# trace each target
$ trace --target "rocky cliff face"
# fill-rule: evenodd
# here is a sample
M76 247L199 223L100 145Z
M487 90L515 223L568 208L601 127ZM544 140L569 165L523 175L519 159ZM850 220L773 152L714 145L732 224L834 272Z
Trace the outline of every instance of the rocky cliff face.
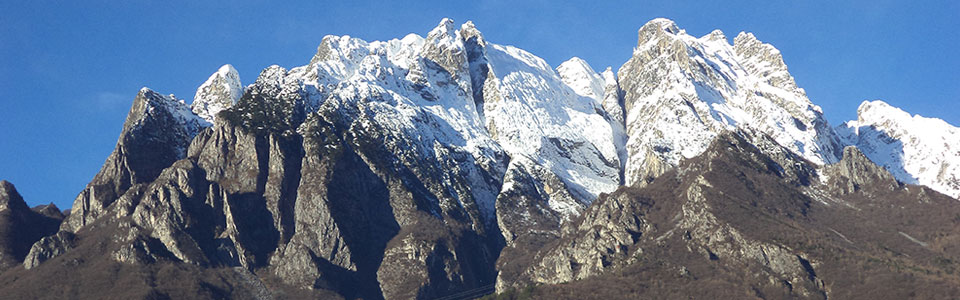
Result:
M85 298L106 292L126 298L305 298L424 299L498 291L528 290L543 298L611 297L676 297L846 298L871 291L906 296L910 291L935 297L956 293L956 254L958 202L874 164L864 133L839 138L789 75L778 50L743 32L730 44L719 30L700 38L691 37L669 20L657 19L642 27L633 57L615 74L611 68L600 74L576 57L554 68L526 50L489 43L470 21L458 28L446 18L424 37L412 34L397 40L369 42L346 36L325 36L307 65L289 69L271 65L245 88L232 66L225 65L200 86L191 105L145 88L136 96L115 149L97 175L80 194L65 222L55 207L30 211L9 184L0 185L0 230L0 253L0 289L20 298ZM44 292L38 283L69 270L86 276L57 281L58 293ZM24 226L46 223L53 227L21 236ZM876 280L853 276L858 271L877 275ZM841 147L855 138L857 147Z
M74 201L72 212L62 226L65 231L74 231L99 217L117 199L133 186L153 181L163 169L185 156L190 141L204 126L203 120L195 116L184 103L168 96L164 96L149 89L145 88L138 93L128 114L115 149L107 159L100 171Z

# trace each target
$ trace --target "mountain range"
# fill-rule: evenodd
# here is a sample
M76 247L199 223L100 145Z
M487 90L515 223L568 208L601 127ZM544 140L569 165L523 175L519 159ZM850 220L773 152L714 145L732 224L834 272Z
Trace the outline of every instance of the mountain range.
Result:
M960 290L960 129L941 120L910 114L880 101L862 102L856 119L834 127L794 80L777 48L741 31L732 42L719 29L701 37L691 36L669 19L653 19L639 29L637 46L625 64L599 72L577 57L554 68L531 52L487 41L475 25L444 19L424 36L411 34L399 39L370 42L347 36L325 36L306 65L290 68L268 66L247 86L233 67L225 64L199 87L191 103L144 88L137 93L113 152L67 212L52 205L29 208L10 182L0 183L0 291L15 298L461 299L582 298L955 298Z

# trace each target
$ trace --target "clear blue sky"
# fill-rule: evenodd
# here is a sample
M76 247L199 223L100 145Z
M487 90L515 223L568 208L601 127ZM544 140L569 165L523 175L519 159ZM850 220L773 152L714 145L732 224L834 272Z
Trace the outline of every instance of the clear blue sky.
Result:
M190 101L196 88L223 63L235 65L245 85L252 82L261 69L272 64L291 67L307 64L324 34L349 35L371 40L398 38L412 32L423 35L443 17L453 18L458 24L472 19L490 42L519 46L556 65L573 56L580 56L599 71L608 66L618 67L629 58L639 27L654 17L668 17L692 34L699 36L720 28L731 38L745 30L780 49L791 71L813 102L821 105L833 125L854 118L857 105L864 99L881 99L916 114L941 118L960 126L960 31L960 1L745 1L736 3L695 1L626 1L619 3L603 1L528 1L408 1L361 3L357 1L313 1L301 4L259 1L3 1L0 5L0 178L12 181L31 205L52 202L65 209L97 171L114 146L132 99L143 85Z

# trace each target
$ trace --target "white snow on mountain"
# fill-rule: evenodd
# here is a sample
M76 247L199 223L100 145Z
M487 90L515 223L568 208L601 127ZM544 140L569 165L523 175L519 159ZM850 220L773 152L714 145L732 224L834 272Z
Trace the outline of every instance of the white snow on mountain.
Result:
M217 113L233 106L242 96L243 90L238 73L232 65L226 64L221 67L213 74L198 88L191 106L192 111L203 119L212 124L215 120Z
M452 20L444 19L424 37L412 33L400 39L369 42L349 36L325 36L309 64L288 70L275 66L265 69L258 82L270 81L283 98L302 102L307 111L338 119L354 130L376 132L408 168L439 165L439 173L423 172L439 178L421 178L435 195L449 195L453 201L477 203L487 220L492 220L497 195L514 184L503 177L509 165L523 164L525 170L536 170L547 189L563 189L583 205L623 184L641 183L658 176L684 159L699 155L721 131L744 128L771 136L776 142L818 165L835 162L845 142L860 146L870 158L883 164L903 181L925 184L957 197L959 160L957 129L945 123L903 113L892 122L869 113L886 109L862 109L861 118L838 130L830 127L789 73L778 49L758 41L753 34L740 33L731 45L719 29L697 39L666 19L654 19L639 29L639 40L631 59L615 73L609 68L600 74L576 56L554 68L540 58L522 49L488 42L470 21L456 29ZM244 92L235 68L225 64L199 88L189 113L206 126L214 122L217 113L234 105ZM568 217L576 213L569 195L548 204ZM918 135L918 128L935 128L935 133ZM468 194L462 194L461 186L469 186ZM834 130L843 131L844 142ZM903 156L896 157L901 144Z
M858 107L858 119L838 126L837 130L848 144L857 146L868 158L890 171L897 179L906 183L925 185L944 194L960 199L960 128L947 123L941 119L924 117L907 113L882 101L865 101Z
M598 105L602 101L606 84L605 79L591 68L587 62L577 57L573 57L559 65L556 70L562 81L576 93L581 96L597 100Z
M347 36L326 36L309 65L290 69L281 81L285 84L300 85L306 96L305 103L311 110L344 116L356 126L384 128L388 135L394 136L398 154L419 148L418 155L443 165L450 164L438 190L451 189L462 177L470 185L472 194L455 196L462 202L467 196L475 199L487 216L492 216L495 199L500 190L499 183L492 184L483 174L504 174L506 165L505 157L525 157L521 161L529 161L554 172L580 201L591 202L600 192L610 192L619 185L619 160L610 123L598 112L603 91L602 83L588 96L583 96L563 82L557 72L540 58L515 47L487 43L469 21L456 31L451 20L445 19L424 38L413 34L400 39L369 42ZM577 70L584 76L602 81L601 77L583 63L585 70ZM478 88L486 92L481 96L474 95L474 76L482 76ZM455 157L471 161L475 164L451 161ZM481 54L468 60L468 51ZM479 66L481 62L487 73L480 73ZM464 43L471 38L471 50ZM411 166L416 165L415 158L409 158Z
M510 46L488 44L486 57L494 77L499 96L484 102L484 113L493 136L507 152L513 155L524 155L552 170L570 186L575 194L585 201L590 201L600 193L613 191L619 184L619 159L614 141L614 130L600 113L601 79L586 63L578 63L574 68L559 68L587 85L577 86L580 91L570 88L545 61L523 50ZM579 89L585 87L591 90Z
M752 34L740 33L731 45L719 29L699 38L691 36L668 19L654 19L639 30L639 40L632 57L619 71L619 84L624 93L626 119L628 160L624 171L626 185L646 181L677 165L681 159L694 157L702 152L719 132L744 127L755 129L772 137L779 143L815 163L822 164L836 161L841 148L838 138L822 116L821 109L808 100L803 89L798 88L786 69L779 52L773 46L759 42Z

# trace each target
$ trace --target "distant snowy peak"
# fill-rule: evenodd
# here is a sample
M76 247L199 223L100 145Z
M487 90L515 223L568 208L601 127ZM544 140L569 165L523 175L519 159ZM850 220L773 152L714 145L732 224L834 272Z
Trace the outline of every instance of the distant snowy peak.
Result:
M837 128L848 144L855 145L870 159L890 171L898 180L908 183L925 185L944 194L960 199L960 129L940 119L912 115L882 101L865 101L859 106L857 120L847 122Z
M804 91L796 86L776 48L758 41L751 33L740 33L735 40L731 46L723 33L717 30L699 38L689 35L672 21L660 18L648 22L638 32L638 42L632 58L618 70L618 83L622 91L626 119L628 160L625 171L625 180L627 184L650 179L679 163L680 159L693 157L701 153L717 133L738 128L755 129L774 138L777 142L807 159L820 164L836 161L842 148L838 138L822 116L821 110L807 99Z
M594 99L599 103L602 99L604 94L605 83L604 79L591 68L587 62L577 57L573 57L559 65L556 70L562 81L579 95L587 98Z
M243 88L237 71L231 64L226 64L219 68L217 72L211 75L198 89L191 105L191 111L207 122L212 124L215 120L217 113L233 106L239 100L243 93Z

